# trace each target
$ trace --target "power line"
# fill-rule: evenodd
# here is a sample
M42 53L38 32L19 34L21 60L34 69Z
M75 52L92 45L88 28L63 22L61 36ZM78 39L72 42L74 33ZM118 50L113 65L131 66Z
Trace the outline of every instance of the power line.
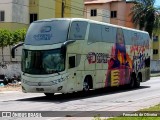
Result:
M62 0L62 4L61 2L62 6L62 9L61 7L62 13L61 11L61 16L63 19L64 15L65 5L64 0Z
M83 3L77 2L77 0L76 1L72 0L71 1L71 2L76 3L82 5L84 5L84 1ZM59 2L57 1L61 2L61 0L53 0L55 1Z
M87 11L77 6L72 5L71 7L69 4L65 3L65 7L68 7L75 10L88 13L92 13L89 11ZM103 14L98 13L97 16L105 17L108 18L112 18L109 16L105 16L107 15ZM126 21L128 20L115 18L114 19L122 21L130 22L132 21ZM55 1L60 2L60 1L55 0ZM106 10L104 9L99 9L102 10ZM121 14L116 14L119 15ZM74 0L74 2L75 2L75 1ZM79 10L79 8L80 8L80 9Z
M84 13L85 12L85 13L91 13L90 11L85 10L85 8L84 9L77 6L75 6L73 5L71 6L72 5L66 4L66 5L64 5L64 7L68 7L75 10L80 11ZM19 4L18 3L14 3L14 2L1 3L1 4L11 4L12 3L12 4L17 4L18 5L29 7L29 5ZM106 17L106 18L112 18L110 16L106 16L105 14L101 14L99 13L97 14L97 16ZM41 6L41 5L38 5L39 7L42 7L42 8L52 9L52 10L56 10L55 8L50 8L51 7ZM131 22L132 21L122 20L123 19L113 18L121 21ZM54 0L54 1L61 3L60 1ZM105 10L105 9L99 9L99 10ZM79 2L76 2L76 3L79 3ZM65 13L66 14L64 10L64 13L63 14ZM120 15L120 14L117 14L117 15ZM36 7L35 5L34 7ZM74 2L75 2L75 1ZM56 12L56 11L55 11ZM68 13L67 13L68 14ZM73 13L72 13L73 14ZM75 13L76 14L76 13Z
M73 9L76 10L83 12L85 12L90 13L88 11L84 10L84 9L77 6L72 6L74 5L70 6L70 4L65 3L65 7L68 7ZM109 16L106 16L103 14L98 13L98 16L107 17ZM59 2L60 3L62 2L55 0L53 0Z
M14 4L22 6L31 7L28 5L26 5L13 2L9 2L7 3L0 3L1 4ZM51 9L55 10L55 8L53 8L45 6L38 5L38 7L41 7ZM35 6L30 6L33 7L37 7Z
M83 10L82 10L75 8L74 8L70 6L66 6L76 10L88 13L92 13L91 12ZM97 16L105 17L108 18L112 18L109 16L107 16L103 14L99 14L98 12ZM122 20L124 19L113 18L121 21L131 22L132 21ZM119 14L118 13L118 15L119 15Z
M72 2L75 1L73 2L79 4L84 5L84 1L83 3L77 2L77 0L76 1L72 0Z

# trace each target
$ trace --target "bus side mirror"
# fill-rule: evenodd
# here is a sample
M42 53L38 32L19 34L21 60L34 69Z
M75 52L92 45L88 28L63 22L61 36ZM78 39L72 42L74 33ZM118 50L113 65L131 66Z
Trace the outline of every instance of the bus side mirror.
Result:
M66 54L66 49L67 45L72 44L70 43L76 42L74 40L71 40L64 42L61 47L61 54L64 55Z
M11 50L11 54L12 58L15 58L15 49L23 45L25 43L23 42L21 43L20 43L14 46Z
M63 46L62 44L61 49L61 54L64 55L65 55L66 51L66 46Z

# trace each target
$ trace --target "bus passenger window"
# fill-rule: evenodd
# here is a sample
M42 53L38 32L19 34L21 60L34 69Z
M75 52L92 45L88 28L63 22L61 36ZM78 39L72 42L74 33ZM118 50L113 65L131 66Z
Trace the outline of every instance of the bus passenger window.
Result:
M75 63L75 56L70 56L69 59L69 68L74 68L76 66Z

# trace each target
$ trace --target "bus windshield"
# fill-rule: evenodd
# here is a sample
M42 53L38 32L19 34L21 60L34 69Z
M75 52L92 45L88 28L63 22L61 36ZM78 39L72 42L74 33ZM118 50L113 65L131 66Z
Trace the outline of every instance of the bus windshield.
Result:
M64 55L61 54L61 50L59 49L55 49L53 50L33 50L35 51L31 50L23 50L22 61L22 72L30 74L50 74L57 73L61 72L65 70L65 60Z

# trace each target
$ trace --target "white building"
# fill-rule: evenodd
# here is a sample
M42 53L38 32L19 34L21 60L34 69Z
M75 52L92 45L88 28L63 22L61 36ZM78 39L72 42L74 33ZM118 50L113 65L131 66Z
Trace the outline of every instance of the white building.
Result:
M29 1L27 0L0 0L0 21L3 22L16 23L27 24L28 26L29 22L28 16L29 14Z

